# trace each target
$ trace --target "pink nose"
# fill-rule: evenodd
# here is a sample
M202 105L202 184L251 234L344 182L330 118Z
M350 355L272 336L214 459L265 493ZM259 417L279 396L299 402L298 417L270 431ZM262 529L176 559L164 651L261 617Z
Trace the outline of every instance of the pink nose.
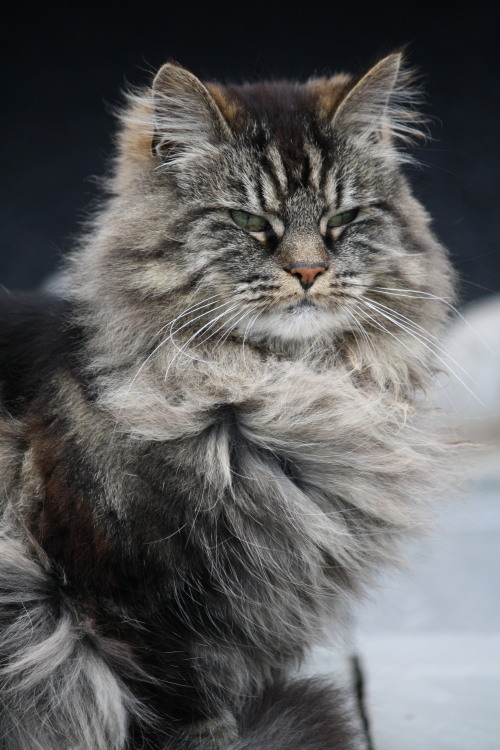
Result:
M299 277L299 281L303 289L307 290L312 286L318 275L324 273L328 267L326 263L322 263L308 264L299 262L295 262L284 269L288 272Z

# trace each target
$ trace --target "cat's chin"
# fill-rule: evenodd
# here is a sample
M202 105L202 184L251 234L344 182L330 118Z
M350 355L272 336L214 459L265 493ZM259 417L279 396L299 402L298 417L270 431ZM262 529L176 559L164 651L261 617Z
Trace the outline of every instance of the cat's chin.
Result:
M348 316L340 311L332 311L304 301L283 308L264 312L257 319L250 327L243 326L240 332L248 339L257 341L277 339L289 342L297 342L320 338L330 338L339 332L344 330L348 324Z

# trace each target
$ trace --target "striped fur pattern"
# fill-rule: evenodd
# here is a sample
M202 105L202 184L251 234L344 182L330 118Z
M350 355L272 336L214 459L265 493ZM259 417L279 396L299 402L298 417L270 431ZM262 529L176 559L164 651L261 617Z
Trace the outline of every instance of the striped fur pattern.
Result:
M3 529L0 545L0 747L15 750L263 750L352 750L363 747L338 691L317 681L290 681L289 675L329 621L341 620L351 596L368 586L380 565L397 560L400 543L426 523L429 505L446 487L446 446L434 433L424 396L436 370L446 363L440 340L453 296L453 271L402 171L401 140L418 137L420 125L407 72L398 53L379 62L364 75L238 85L205 84L174 63L163 66L149 90L129 95L106 199L67 266L64 298L3 295L0 299L1 398L0 439ZM235 223L235 210L259 216L265 229L249 232ZM311 287L299 282L294 266L321 268ZM329 220L339 215L349 218L338 227Z

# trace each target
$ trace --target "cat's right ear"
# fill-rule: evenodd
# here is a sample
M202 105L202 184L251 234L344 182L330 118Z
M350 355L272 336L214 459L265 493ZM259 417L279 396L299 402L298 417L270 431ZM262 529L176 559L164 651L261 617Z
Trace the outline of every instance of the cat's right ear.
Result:
M154 111L154 133L152 141L152 150L154 155L173 161L183 154L189 154L203 157L214 151L220 143L232 137L230 129L210 92L192 73L174 63L166 63L159 71L154 79L152 88Z

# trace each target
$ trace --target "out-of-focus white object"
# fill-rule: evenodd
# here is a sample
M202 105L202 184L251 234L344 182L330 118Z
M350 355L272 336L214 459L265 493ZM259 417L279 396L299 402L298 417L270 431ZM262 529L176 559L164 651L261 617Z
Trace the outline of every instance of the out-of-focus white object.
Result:
M450 369L440 379L435 398L438 405L443 408L458 438L465 438L484 446L475 452L474 463L481 473L485 468L485 461L489 470L500 474L500 295L492 295L470 305L463 312L462 317L457 318L443 343L443 348L446 353L442 355Z

